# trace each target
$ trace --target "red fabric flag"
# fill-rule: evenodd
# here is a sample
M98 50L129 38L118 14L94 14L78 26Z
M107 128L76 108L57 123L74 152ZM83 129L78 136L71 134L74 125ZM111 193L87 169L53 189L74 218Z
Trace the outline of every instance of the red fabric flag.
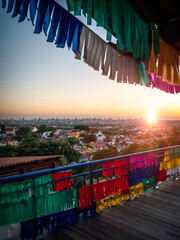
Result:
M79 202L80 208L81 210L91 205L92 205L92 199L93 189L92 185L89 185L79 188Z
M111 177L113 174L113 169L109 169L107 170L103 170L103 177ZM113 166L113 162L112 161L110 162L103 163L103 169L105 169Z
M54 186L54 190L56 191L60 191L67 190L71 189L71 183L74 184L74 182L72 178L70 179L68 179L56 182L57 179L60 179L72 176L72 173L70 172L61 172L59 173L54 173L52 174Z
M97 183L93 185L93 193L94 201L98 201L104 199L105 195L104 190L104 182L99 182L101 183Z
M127 173L127 160L125 159L117 161L115 161L113 162L114 170L114 174L115 176L119 176L126 175Z
M156 174L155 179L156 183L159 181L165 181L166 179L166 170L163 170L159 171L159 174Z

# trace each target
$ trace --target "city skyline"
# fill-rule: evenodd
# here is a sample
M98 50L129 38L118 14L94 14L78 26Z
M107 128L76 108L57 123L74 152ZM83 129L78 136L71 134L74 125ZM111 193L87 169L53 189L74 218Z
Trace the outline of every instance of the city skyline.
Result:
M1 31L0 48L1 53L0 60L0 79L1 83L0 94L0 100L1 104L0 111L0 118L17 117L63 117L92 117L133 118L146 118L147 113L150 111L154 112L158 119L180 119L180 94L172 95L161 91L157 89L152 89L142 86L136 86L128 84L118 83L110 80L106 77L101 75L101 72L95 71L83 62L75 59L73 52L66 47L63 49L56 48L54 44L47 43L44 34L33 34L33 28L30 22L26 21L22 23L18 23L18 18L12 19L11 14L7 14L4 10L0 9L0 27ZM104 38L104 32L94 24L93 30L99 31L100 36Z

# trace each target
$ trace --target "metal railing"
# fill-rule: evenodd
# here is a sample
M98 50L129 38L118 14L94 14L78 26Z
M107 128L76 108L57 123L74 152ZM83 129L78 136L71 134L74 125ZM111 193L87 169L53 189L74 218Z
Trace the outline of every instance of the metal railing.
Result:
M57 180L55 181L60 181L73 178L80 177L79 181L81 180L80 179L84 178L84 185L86 185L86 176L89 175L89 183L93 185L93 180L94 174L98 173L97 174L97 182L99 182L99 172L101 172L104 170L112 169L113 167L94 170L93 169L94 165L112 161L125 159L129 160L130 158L131 157L132 157L149 154L150 153L159 153L164 151L173 150L173 154L174 158L176 157L175 153L175 149L180 147L180 145L176 145L178 146L173 146L157 149L141 152L130 154L115 157L109 158L83 163L61 167L50 169L33 172L22 174L6 177L0 178L0 183L4 183L19 180L23 180L27 178L35 178L42 175L53 173L60 172L77 168L88 167L89 165L89 171L78 174L73 175L69 177L63 178ZM158 158L165 156L166 155L163 154L155 156ZM130 166L129 165L129 161L128 162L128 166ZM128 167L128 172L130 168Z

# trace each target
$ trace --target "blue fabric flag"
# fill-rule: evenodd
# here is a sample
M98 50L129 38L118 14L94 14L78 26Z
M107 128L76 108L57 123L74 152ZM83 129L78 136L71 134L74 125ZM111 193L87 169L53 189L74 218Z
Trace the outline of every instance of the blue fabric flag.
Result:
M34 25L34 21L37 9L37 6L38 0L30 0L30 18L33 25Z
M51 19L51 14L54 7L52 0L51 2L50 0L47 11L46 10L46 14L44 20L43 30L45 34L46 36L47 34L48 29Z
M53 42L56 35L57 27L60 20L60 12L56 6L55 7L52 19L51 24L48 35L47 42Z
M8 3L7 13L10 13L12 11L14 4L15 0L9 0Z
M2 0L2 8L5 8L6 6L6 0Z
M68 224L74 224L79 218L79 212L78 208L74 208L66 211L64 211L46 216L41 217L24 222L21 223L21 239L23 240L27 240L36 239L36 237L41 236L42 236L43 232L43 230L45 230L49 233L56 231L59 228L68 226Z
M24 21L27 15L27 13L29 5L30 0L23 0L23 2L21 6L20 12L20 16L18 22L20 22Z
M21 6L23 0L16 0L13 13L12 18L18 16L16 15L20 14L20 10Z
M42 30L43 25L45 16L48 6L49 0L40 0L39 7L38 6L38 11L36 21L34 33L40 33Z
M54 42L54 39L57 47L64 48L66 43L69 49L71 46L74 53L78 53L79 49L79 45L81 33L82 32L83 24L77 19L53 0L8 0L7 12L13 12L12 17L16 17L19 13L19 18L18 22L22 22L26 19L28 12L28 8L30 15L30 19L33 25L36 17L34 33L39 33L43 30L46 36L48 36L47 39L48 42ZM7 0L2 0L2 7L5 8L7 4L6 5Z

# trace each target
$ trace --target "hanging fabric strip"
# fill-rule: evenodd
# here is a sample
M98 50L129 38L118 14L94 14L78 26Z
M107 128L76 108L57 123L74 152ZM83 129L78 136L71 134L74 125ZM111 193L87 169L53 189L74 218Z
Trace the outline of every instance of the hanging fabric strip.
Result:
M113 80L117 79L117 82L128 83L132 84L136 83L136 84L140 83L140 76L138 70L138 66L136 61L133 57L124 56L116 49L109 44L108 44L98 36L85 26L84 25L80 39L79 52L75 56L76 59L81 59L82 56L84 61L95 70L99 70L101 67L102 75L109 76L109 79Z
M79 188L79 202L80 208L81 210L91 205L92 204L92 200L93 194L92 196L93 192L93 188L92 185L89 185Z
M54 42L54 39L57 47L64 48L66 43L67 43L68 48L72 48L73 51L76 55L79 51L79 45L80 37L83 25L80 21L73 16L53 0L8 0L7 12L13 12L12 18L20 14L18 22L22 22L27 18L28 10L29 8L31 22L34 26L34 19L35 23L34 33L39 33L43 31L48 36L47 39L48 42ZM2 1L2 7L4 8L7 6L6 1Z
M24 222L21 223L21 240L33 239L37 239L37 237L42 237L42 235L44 232L45 231L49 233L51 233L62 227L67 227L70 223L70 225L75 223L79 218L79 213L78 208L75 208L71 209L53 214L46 216L38 218L37 218Z
M71 189L71 183L74 184L74 182L72 178L70 179L68 179L56 182L58 181L55 180L68 177L72 176L72 173L70 172L61 172L59 173L53 173L52 175L54 186L54 190L57 191L67 190Z
M78 0L80 1L72 0L66 0L69 11L74 11L74 15L80 15L81 13L80 9L82 9L85 16L85 18L87 13L87 23L91 25L91 17L97 22L97 26L102 26L107 30L108 34L108 40L110 40L110 34L114 35L118 40L118 44L117 48L120 50L124 50L125 46L129 52L131 52L135 58L142 58L145 56L148 60L149 56L149 47L148 32L152 24L146 22L136 11L132 5L125 0L115 0L111 1L101 0ZM159 29L156 30L159 31ZM157 35L157 33L154 34Z
M150 81L150 83L145 85L147 86L145 87L149 87L156 88L167 93L176 94L174 93L179 93L180 91L180 86L175 86L177 85L170 84L164 81L162 81L162 77L158 77L156 76L157 72L157 71L156 69L154 74L150 73L149 74L147 70L146 72Z
M166 43L160 38L160 52L157 70L157 77L162 77L162 81L164 81L170 84L180 86L180 73L179 69L180 61L180 51L175 50L174 48Z
M31 196L31 189L33 188L33 184L31 180L27 180L29 181L20 182L16 183L6 184L0 186L0 207L1 211L0 218L0 226L9 225L28 220L35 217L35 212L33 206L33 199Z
M136 170L136 169L145 167L146 166L154 165L156 169L158 168L158 164L156 155L154 153L150 153L148 154L139 156L131 157L129 159L130 171Z

